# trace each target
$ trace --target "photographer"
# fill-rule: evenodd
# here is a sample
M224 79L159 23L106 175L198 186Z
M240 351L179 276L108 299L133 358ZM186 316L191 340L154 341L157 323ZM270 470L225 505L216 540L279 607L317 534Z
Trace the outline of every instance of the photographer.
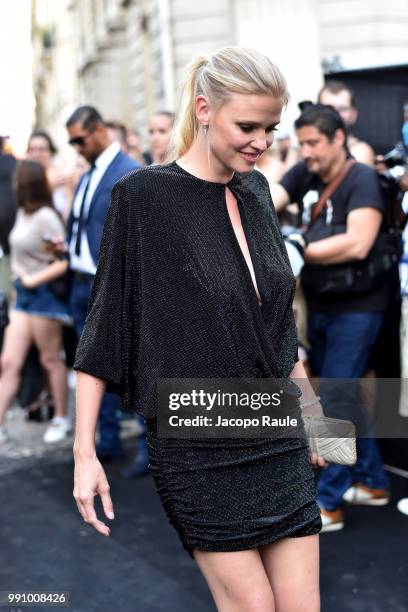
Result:
M377 378L397 378L401 377L400 323L401 315L403 311L401 299L406 293L406 253L403 254L401 237L406 223L408 208L408 197L403 195L408 185L408 150L402 142L398 142L386 155L376 157L376 168L378 172L385 204L384 219L386 225L399 241L398 248L398 257L404 256L399 271L396 265L391 272L389 280L390 288L389 303L385 313L382 327L372 352L371 365Z
M404 417L408 417L408 344L407 340L408 336L408 228L406 224L403 236L403 252L400 264L401 307L400 343L401 365L401 385L399 409L399 414ZM399 192L401 204L401 211L404 216L403 221L403 225L407 218L408 210L408 103L404 103L404 123L402 129L402 135L403 141L397 145L394 149L384 156L383 162L391 168L385 172L391 181L394 176ZM397 503L398 510L403 514L408 515L408 494Z
M309 362L314 374L324 379L355 379L347 385L347 390L334 384L322 384L320 390L323 405L331 417L349 418L358 402L359 385L356 379L364 375L370 352L380 328L388 300L389 290L386 271L381 269L382 261L392 265L392 259L382 252L378 240L384 209L377 173L373 169L352 159L346 146L346 128L339 114L331 107L319 104L307 107L295 123L303 160L286 173L279 184L274 186L272 192L275 205L278 210L293 202L297 202L300 208L299 224L305 232L290 236L289 240L302 251L306 262L301 277L308 308L308 337L310 344ZM378 505L387 503L389 499L387 478L375 439L367 437L357 439L358 460L354 469L332 464L322 473L318 488L324 531L340 530L344 525L342 507L345 498L349 502ZM376 277L372 279L367 270L369 259L379 247L381 252L372 264Z
M395 188L394 192L399 190L401 195L408 190L408 101L403 104L403 124L401 130L402 141L398 142L391 151L382 156L377 156L376 161L377 171L387 179L391 188Z

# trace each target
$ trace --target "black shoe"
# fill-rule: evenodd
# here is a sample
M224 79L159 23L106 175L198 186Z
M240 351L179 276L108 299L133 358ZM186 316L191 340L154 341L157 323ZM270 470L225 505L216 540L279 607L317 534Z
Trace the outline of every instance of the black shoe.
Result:
M41 405L37 406L36 404L33 408L31 407L30 406L26 414L26 419L27 421L36 422L43 422L44 418L43 417L42 409Z
M125 455L124 451L122 447L117 445L113 446L108 446L101 444L96 444L96 453L97 457L100 462L106 462L111 461L117 459L122 459Z
M131 479L141 477L147 475L149 472L149 459L147 453L140 453L136 454L134 458L130 464L124 468L122 472L122 476L127 479Z

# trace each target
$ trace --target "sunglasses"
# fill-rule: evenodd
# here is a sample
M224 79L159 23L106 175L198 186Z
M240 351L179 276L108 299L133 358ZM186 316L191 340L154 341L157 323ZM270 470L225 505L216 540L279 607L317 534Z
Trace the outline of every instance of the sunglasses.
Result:
M87 138L92 135L93 132L91 132L85 135L72 138L68 141L70 145L74 146L76 145L82 147L85 143Z

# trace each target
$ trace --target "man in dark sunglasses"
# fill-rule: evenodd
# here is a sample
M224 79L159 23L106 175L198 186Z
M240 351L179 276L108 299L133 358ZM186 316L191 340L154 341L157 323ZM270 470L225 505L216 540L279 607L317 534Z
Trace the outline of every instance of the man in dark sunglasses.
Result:
M78 136L70 138L69 143L70 145L75 146L81 148L85 145L87 138L93 134L93 131L89 133L81 136Z
M74 123L67 124L67 129L69 136L69 144L73 146L91 165L112 143L108 131L101 118L99 119L92 112L89 118L82 123L79 120Z
M110 200L111 191L115 183L131 170L138 168L139 164L122 152L118 143L112 141L107 128L99 112L91 106L81 106L75 110L66 123L70 144L90 163L90 168L81 179L76 191L68 224L68 245L70 257L71 284L70 295L70 305L77 336L80 337L85 321L89 297L98 261L103 228ZM96 448L99 460L108 460L124 455L119 435L120 429L117 413L120 408L119 398L112 394L105 394L101 407L99 418L100 441ZM147 470L147 450L145 461Z

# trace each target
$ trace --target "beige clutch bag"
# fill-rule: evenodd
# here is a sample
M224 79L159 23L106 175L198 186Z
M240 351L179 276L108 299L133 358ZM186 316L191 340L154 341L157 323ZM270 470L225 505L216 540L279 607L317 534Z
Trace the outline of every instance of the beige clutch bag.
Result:
M350 421L337 419L321 416L317 416L303 415L306 434L308 440L310 451L316 453L330 463L345 465L354 465L357 459L355 425Z

